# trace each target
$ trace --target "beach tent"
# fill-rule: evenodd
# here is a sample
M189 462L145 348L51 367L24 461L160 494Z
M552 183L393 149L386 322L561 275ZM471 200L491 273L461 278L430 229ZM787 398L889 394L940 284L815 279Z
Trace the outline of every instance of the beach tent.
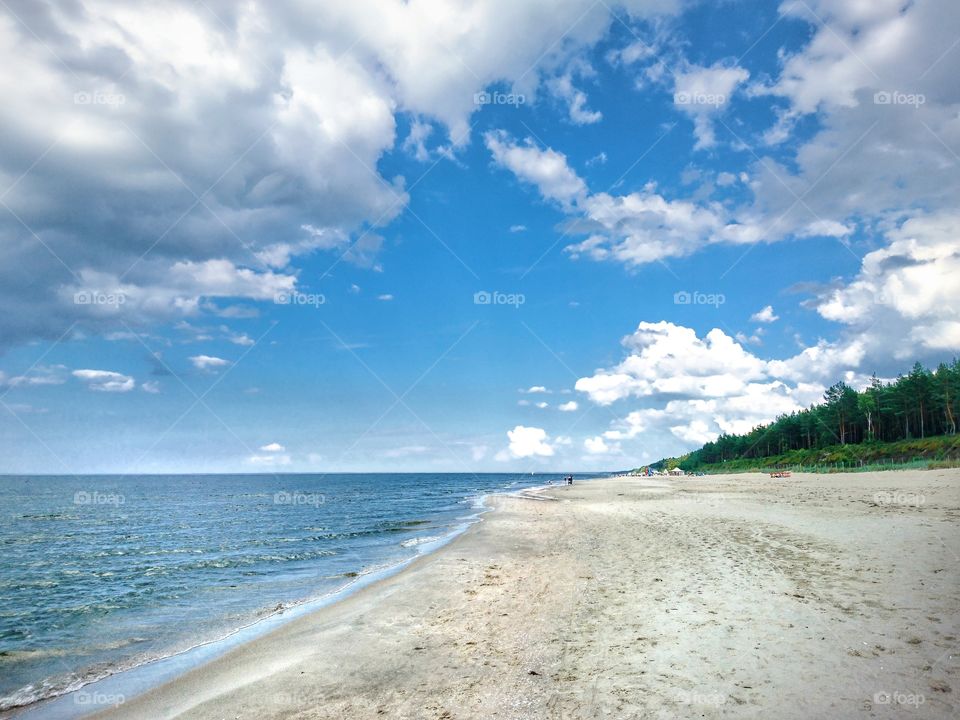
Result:
M672 475L684 475L684 471L678 467L668 471Z

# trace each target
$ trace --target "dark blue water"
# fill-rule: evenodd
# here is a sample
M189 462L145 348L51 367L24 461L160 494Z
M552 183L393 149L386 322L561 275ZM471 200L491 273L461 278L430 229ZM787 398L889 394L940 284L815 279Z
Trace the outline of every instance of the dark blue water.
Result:
M479 496L556 481L559 475L375 474L316 475L0 477L0 710L59 694L89 681L220 637L283 608L331 593L361 575L411 558L421 543L450 534L476 516Z

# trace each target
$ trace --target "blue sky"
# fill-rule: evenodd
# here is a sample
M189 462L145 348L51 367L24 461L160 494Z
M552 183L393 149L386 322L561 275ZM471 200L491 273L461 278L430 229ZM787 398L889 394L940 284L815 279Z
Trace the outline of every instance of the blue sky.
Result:
M0 111L0 233L5 259L0 295L0 443L4 472L524 471L622 469L696 447L722 432L739 432L814 401L838 378L858 385L873 372L888 378L914 362L950 360L960 348L956 191L960 188L960 94L953 79L960 56L960 14L948 3L741 2L453 3L441 13L427 3L378 0L376 13L325 2L308 15L295 3L159 3L148 9L99 0L74 13L61 3L12 3L0 15L7 107Z

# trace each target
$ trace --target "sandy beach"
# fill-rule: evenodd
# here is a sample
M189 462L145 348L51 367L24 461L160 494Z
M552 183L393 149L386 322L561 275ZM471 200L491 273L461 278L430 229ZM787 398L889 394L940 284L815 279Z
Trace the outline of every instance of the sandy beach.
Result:
M960 470L766 477L761 475L605 479L550 489L542 499L497 496L482 521L444 548L339 603L299 619L169 683L98 716L105 718L683 718L955 718L960 702Z

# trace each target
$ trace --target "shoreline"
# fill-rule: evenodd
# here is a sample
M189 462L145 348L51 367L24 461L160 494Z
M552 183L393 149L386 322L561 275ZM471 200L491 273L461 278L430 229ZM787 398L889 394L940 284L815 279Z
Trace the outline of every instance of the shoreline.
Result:
M95 707L101 703L94 702L99 698L123 698L124 702L175 681L179 677L218 659L233 649L262 638L290 623L343 601L371 586L406 570L420 559L441 550L482 521L482 516L494 509L487 502L488 498L500 496L530 497L525 493L534 493L558 486L549 483L515 490L502 490L474 496L467 515L449 532L441 536L424 538L403 547L414 550L415 554L397 562L362 569L341 586L323 594L286 604L229 631L167 654L108 671L96 678L81 681L60 693L19 706L0 710L0 718L15 718L25 720L76 720L93 716L102 710ZM578 481L583 482L596 478L586 478Z
M776 711L780 717L894 717L908 708L918 717L948 717L956 708L960 598L960 471L937 471L792 477L786 480L741 475L692 478L607 478L490 495L492 511L434 552L415 558L391 577L377 580L338 602L296 618L114 708L103 708L95 718L347 717L563 717L754 717Z

